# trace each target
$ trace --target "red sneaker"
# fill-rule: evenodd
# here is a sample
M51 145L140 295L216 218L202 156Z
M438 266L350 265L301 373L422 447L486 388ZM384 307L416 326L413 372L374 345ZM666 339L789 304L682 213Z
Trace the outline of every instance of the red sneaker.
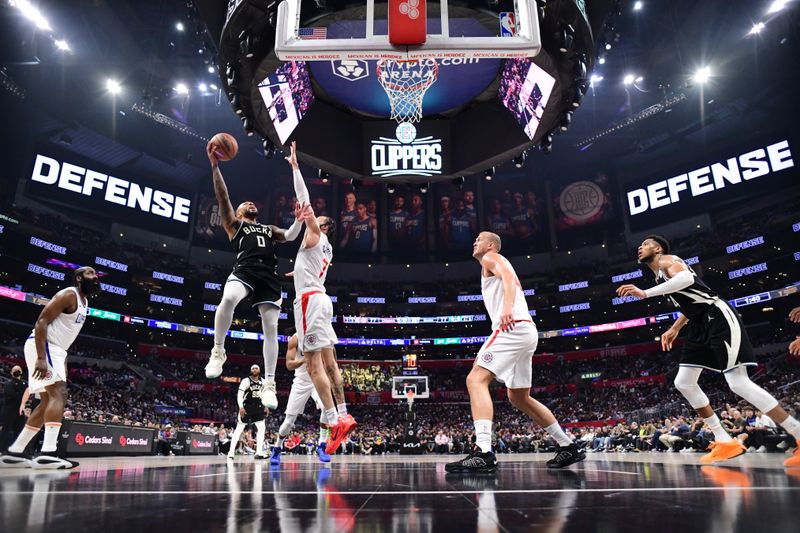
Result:
M324 451L329 454L334 454L338 449L341 444L357 425L357 423L350 413L339 417L338 423L331 428L330 438Z

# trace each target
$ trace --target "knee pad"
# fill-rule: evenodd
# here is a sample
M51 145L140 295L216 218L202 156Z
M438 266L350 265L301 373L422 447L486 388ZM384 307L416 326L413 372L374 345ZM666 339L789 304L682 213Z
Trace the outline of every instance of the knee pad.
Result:
M709 405L709 400L698 384L696 376L684 373L682 368L676 377L674 381L675 386L694 409L699 409Z
M730 390L750 403L757 409L765 413L773 409L778 406L779 402L770 394L751 380L745 367L739 367L724 374L726 380L729 386Z

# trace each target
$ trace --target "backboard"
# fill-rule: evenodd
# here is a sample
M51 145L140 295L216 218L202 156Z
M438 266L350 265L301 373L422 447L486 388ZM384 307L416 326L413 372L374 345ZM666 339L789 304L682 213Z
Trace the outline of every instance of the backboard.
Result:
M406 392L410 389L414 391L414 399L425 399L429 398L428 380L428 376L393 376L392 381L392 399L407 399Z
M480 58L528 58L536 56L541 48L538 15L536 0L517 0L501 4L508 6L506 11L497 3L498 11L493 13L484 6L480 9L468 7L466 3L444 0L435 3L424 0L365 0L364 4L333 10L324 15L313 18L303 17L301 0L284 0L279 4L277 14L275 51L278 58L285 61L377 60L382 59L405 60L409 59ZM424 24L424 42L408 45L391 44L390 40L389 19L409 21L413 16L415 24ZM460 30L465 21L488 15L497 19L496 28L478 35Z

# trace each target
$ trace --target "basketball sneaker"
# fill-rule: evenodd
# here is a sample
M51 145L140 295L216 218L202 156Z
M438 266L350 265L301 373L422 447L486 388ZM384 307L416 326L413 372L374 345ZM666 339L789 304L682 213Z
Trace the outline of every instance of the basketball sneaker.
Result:
M278 405L278 401L276 393L276 384L273 378L272 380L265 380L265 385L262 389L260 393L261 399L263 405L266 409L273 410L277 409Z
M557 452L554 458L551 459L546 462L548 468L563 468L570 465L584 460L586 456L584 452L580 450L576 444L573 443L567 446L557 446Z
M214 346L211 351L209 361L205 367L205 374L207 379L216 379L222 374L223 366L227 358L226 355L225 349L220 347Z
M800 467L800 446L795 449L792 456L785 460L784 465L786 467Z
M32 469L71 469L80 466L78 462L52 455L43 454L32 459L31 463Z
M714 441L710 443L708 448L711 452L699 458L702 464L708 464L728 460L736 457L745 453L746 449L739 440L735 439L725 443Z
M445 464L445 471L449 473L486 473L495 472L497 465L496 458L494 452L482 452L477 448L462 460Z
M270 460L270 465L275 466L279 466L281 462L281 448L272 445L271 449Z
M322 442L316 448L316 453L320 461L324 463L329 463L331 460L330 455L325 452L326 443Z
M10 468L31 468L31 456L24 453L17 453L9 450L0 456L0 466Z
M336 453L336 452L341 444L353 430L357 425L357 423L349 413L339 417L337 424L330 428L330 439L325 448L325 452L330 455Z

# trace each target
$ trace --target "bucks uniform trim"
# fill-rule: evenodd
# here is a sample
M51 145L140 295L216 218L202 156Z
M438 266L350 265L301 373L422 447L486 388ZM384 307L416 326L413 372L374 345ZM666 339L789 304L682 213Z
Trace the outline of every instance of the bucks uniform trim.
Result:
M275 253L275 240L271 226L258 223L253 224L243 220L231 241L236 258L231 276L226 280L240 282L249 289L253 308L266 302L280 307L281 303L281 288L280 279L277 272L277 259Z
M686 326L687 336L683 348L680 366L696 367L724 373L740 366L757 365L750 340L739 315L731 306L714 291L708 287L682 259L676 257L688 270L694 278L694 284L666 296L689 320ZM659 270L656 276L656 284L667 281L663 271Z
M260 398L261 391L264 386L264 380L260 376L258 380L253 380L249 376L244 378L240 384L239 390L243 391L244 395L243 402L243 406L246 413L244 417L241 417L242 422L249 424L261 421L265 419L265 411Z

